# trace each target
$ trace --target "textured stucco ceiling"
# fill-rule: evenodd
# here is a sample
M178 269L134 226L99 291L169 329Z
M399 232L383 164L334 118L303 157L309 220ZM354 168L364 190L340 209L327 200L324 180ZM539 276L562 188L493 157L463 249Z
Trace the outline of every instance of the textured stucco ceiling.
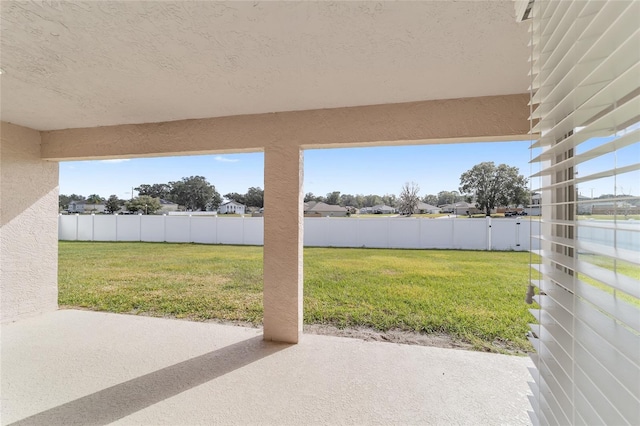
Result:
M0 89L2 120L41 130L162 121L243 114L521 93L528 91L527 26L516 23L512 1L334 2L115 2L1 1Z

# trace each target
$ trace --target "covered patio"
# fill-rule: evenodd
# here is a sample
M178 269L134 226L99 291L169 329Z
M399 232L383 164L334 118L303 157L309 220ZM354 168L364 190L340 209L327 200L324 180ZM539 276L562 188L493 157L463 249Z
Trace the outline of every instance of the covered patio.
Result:
M2 326L2 424L30 425L141 424L153 425L246 424L300 425L307 424L463 424L471 425L529 424L528 367L534 366L528 358L431 347L403 345L306 334L298 345L263 341L262 330L225 325L72 310L61 310Z
M637 306L617 298L619 290L638 300L638 279L577 259L584 247L615 262L621 255L619 249L581 242L575 212L577 183L639 171L640 163L577 177L576 164L638 143L638 1L481 1L369 2L184 2L2 1L0 51L0 287L2 424L106 424L313 423L470 424L527 423L527 359L488 354L303 335L303 163L304 149L523 140L540 137L543 217L540 279L530 283L542 289L532 341L536 347L531 420L535 423L637 424L640 417ZM58 311L57 264L58 162L65 161L264 151L264 330L77 311ZM604 136L615 139L580 157L574 148ZM612 291L607 293L579 280L585 274ZM530 25L519 22L534 16Z
M2 102L1 188L2 204L2 423L35 424L174 424L435 423L527 423L527 359L434 348L377 343L302 334L303 152L309 148L528 140L527 28L516 21L512 2L327 3L323 2L6 2L2 2L1 74ZM260 151L265 155L264 276L264 330L77 311L57 311L57 210L59 161L183 155Z

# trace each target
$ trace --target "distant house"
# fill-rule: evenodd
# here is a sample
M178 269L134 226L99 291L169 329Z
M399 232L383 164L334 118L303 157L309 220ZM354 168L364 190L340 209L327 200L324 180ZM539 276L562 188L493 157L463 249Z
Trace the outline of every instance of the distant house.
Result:
M541 215L541 194L539 193L534 193L531 197L531 204L528 204L524 210L529 216L536 216ZM589 210L591 207L591 205L589 205Z
M416 210L418 213L425 214L437 214L441 212L441 208L426 203L420 202L419 202Z
M309 201L311 202L304 203L304 215L308 217L343 217L347 216L348 210L344 207L336 205L331 205L321 202Z
M371 208L373 214L391 214L396 212L396 209L392 207L382 204L380 205L376 205Z
M456 202L458 203L447 204L440 207L442 213L452 213L457 215L478 214L483 213L483 211L477 208L475 204L471 203L463 202Z
M221 214L245 214L246 206L242 204L232 200L224 203L219 206L218 211Z
M103 213L107 210L104 203L99 203L95 204L91 203L87 203L86 201L73 201L69 203L68 210L69 213Z

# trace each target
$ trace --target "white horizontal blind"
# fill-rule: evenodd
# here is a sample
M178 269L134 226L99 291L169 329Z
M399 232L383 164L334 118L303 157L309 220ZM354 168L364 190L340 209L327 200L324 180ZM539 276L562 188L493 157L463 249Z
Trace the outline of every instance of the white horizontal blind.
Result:
M538 287L538 309L531 310L540 324L532 325L531 340L537 352L532 357L536 366L532 388L534 394L532 419L535 424L640 425L640 1L577 1L535 0L531 12L532 130L541 137L531 148L542 151L533 160L540 164L540 172L532 176L543 198L540 243L540 264L535 264L532 283Z

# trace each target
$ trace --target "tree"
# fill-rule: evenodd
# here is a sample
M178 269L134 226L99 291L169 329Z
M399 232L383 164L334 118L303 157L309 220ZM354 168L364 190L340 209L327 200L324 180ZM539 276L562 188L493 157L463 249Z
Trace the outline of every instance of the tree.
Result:
M224 196L225 199L234 201L241 204L245 204L245 195L244 195L234 192L226 194Z
M371 194L370 194L364 197L364 207L374 207L372 206L383 204L381 197L377 195Z
M487 216L490 216L491 210L500 205L504 206L508 206L515 203L525 202L528 195L526 185L528 180L521 175L520 176L518 168L500 164L497 168L493 162L484 162L474 166L473 168L463 173L460 178L460 191L466 194L472 195L475 200L477 208L485 210Z
M142 212L145 214L153 214L161 209L161 204L159 198L152 197L144 195L136 197L132 200L127 202L126 205L127 210L131 212Z
M156 198L163 199L168 199L171 188L169 184L162 183L160 184L151 184L153 185L146 184L142 184L135 188L134 189L138 192L138 196L144 195Z
M101 204L105 202L105 199L96 194L92 194L87 197L86 201L86 204L93 205L92 207L87 208L87 206L85 206L85 211L90 212L94 212L94 214L97 210L96 206L97 204Z
M429 195L425 195L422 200L424 203L429 204L433 206L437 206L438 204L438 198L436 195L430 194Z
M417 210L418 204L420 200L418 193L419 193L419 187L417 183L413 182L409 183L407 181L403 186L400 194L398 200L398 207L400 212L404 214L410 215Z
M438 194L438 201L436 205L452 204L463 200L465 198L457 191L440 191Z
M118 195L113 194L108 198L105 204L105 208L108 213L111 214L115 213L115 212L119 211L121 204L122 206L121 200L116 196Z
M317 196L312 193L313 192L310 192L306 193L304 198L304 202L309 202L313 201L320 202L324 202L325 200L325 198L321 196Z
M59 197L59 210L67 210L71 201L70 197L66 195L62 194L60 194Z
M92 194L87 197L86 202L89 204L100 204L104 202L105 200L104 198L96 194Z
M264 190L259 187L249 187L244 197L245 199L245 203L249 207L256 207L260 208L264 207Z
M358 202L356 196L355 196L351 194L341 194L340 198L339 205L343 207L349 206L350 207L359 207L357 203Z
M330 205L338 205L340 201L340 191L333 191L335 192L328 193L326 197L326 201L325 202Z
M185 209L190 211L197 210L217 209L221 202L222 198L213 185L210 184L204 176L192 176L190 177L183 177L180 181L168 182L171 188L170 193L170 199L175 202L185 207Z
M398 199L395 194L385 194L385 195L381 197L382 201L382 203L388 206L392 207L396 207L398 202Z

